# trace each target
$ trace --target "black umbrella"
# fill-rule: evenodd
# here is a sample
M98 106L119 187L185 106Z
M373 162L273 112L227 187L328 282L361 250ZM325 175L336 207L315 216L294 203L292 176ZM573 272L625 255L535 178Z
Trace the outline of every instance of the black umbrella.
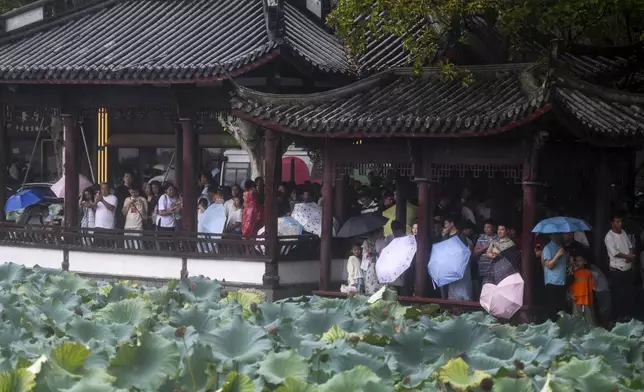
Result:
M381 212L374 212L372 213L367 213L355 216L346 221L345 223L338 232L336 236L342 238L347 238L359 236L381 228L388 222L388 219L382 216Z
M496 285L500 283L503 279L520 271L521 259L521 252L515 245L500 252L498 256L493 259L489 268L481 275L483 283L491 283Z

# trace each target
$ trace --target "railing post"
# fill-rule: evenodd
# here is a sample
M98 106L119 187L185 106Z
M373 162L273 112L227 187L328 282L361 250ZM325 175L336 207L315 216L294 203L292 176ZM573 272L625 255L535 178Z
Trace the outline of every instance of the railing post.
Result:
M182 228L185 232L194 233L197 231L196 222L197 209L196 185L196 175L197 169L195 166L194 154L197 154L198 147L194 135L195 134L192 119L188 118L180 118L183 135L183 184L182 188L183 198L183 204L181 222L182 220Z

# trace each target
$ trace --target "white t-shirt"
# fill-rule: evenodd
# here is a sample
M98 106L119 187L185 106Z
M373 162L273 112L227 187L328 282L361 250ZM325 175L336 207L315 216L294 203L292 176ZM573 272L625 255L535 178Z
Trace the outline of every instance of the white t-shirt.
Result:
M232 227L238 223L242 223L242 219L243 209L240 208L231 212L228 217L228 227Z
M173 207L173 205L179 201L175 198L170 198L166 193L160 197L158 204L158 212L168 210ZM160 214L157 218L157 224L161 227L168 228L172 228L176 226L174 214L162 216Z
M114 222L115 212L118 202L116 196L110 194L110 195L102 197L106 202L114 207L113 211L108 210L104 203L101 201L98 202L96 206L95 217L95 228L114 229Z
M631 252L632 245L626 232L623 230L618 234L611 230L606 234L605 243L609 259L609 267L615 269L622 271L630 271L633 265L622 258L614 257L619 253L627 255Z

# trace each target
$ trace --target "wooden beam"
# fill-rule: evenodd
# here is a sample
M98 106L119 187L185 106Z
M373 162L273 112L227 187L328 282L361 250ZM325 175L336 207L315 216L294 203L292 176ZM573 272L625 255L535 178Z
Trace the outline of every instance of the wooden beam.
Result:
M4 222L6 215L4 211L5 201L9 195L7 195L6 189L8 170L7 171L9 160L8 161L9 141L7 137L6 114L6 106L3 102L0 106L0 222Z

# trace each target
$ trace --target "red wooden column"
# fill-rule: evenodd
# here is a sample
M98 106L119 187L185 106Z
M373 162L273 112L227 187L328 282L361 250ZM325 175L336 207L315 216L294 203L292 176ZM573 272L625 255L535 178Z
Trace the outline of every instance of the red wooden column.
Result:
M333 219L333 195L334 173L334 162L329 143L326 144L324 156L323 178L324 188L323 186L322 228L321 238L320 271L319 290L328 290L331 277L332 249Z
M182 125L178 123L175 129L175 147L174 158L170 164L174 166L174 170L175 174L174 184L179 191L183 186L183 138Z
M281 177L281 157L279 156L280 144L280 136L274 131L266 128L265 132L264 147L265 166L264 175L265 188L264 193L264 218L265 230L266 254L270 257L270 261L265 264L265 273L263 277L263 284L269 286L274 286L279 284L278 264L280 249L278 235L278 215L277 190Z
M428 177L416 178L418 189L418 224L417 247L415 271L415 286L414 297L423 297L426 295L428 278L427 266L430 254L430 248L431 232L432 228L430 219L431 201Z
M64 209L65 226L70 227L75 227L79 225L78 219L79 205L79 152L79 134L74 117L70 114L62 114L64 130L65 163L64 164L65 186Z
M182 156L183 166L183 171L182 175L183 183L182 189L183 197L183 204L181 220L182 222L182 230L188 232L197 232L196 222L197 212L197 200L196 187L197 169L195 163L194 155L197 151L194 127L191 118L180 118L180 122L182 130L183 152Z
M607 267L608 260L604 240L608 227L610 219L610 181L607 154L606 148L599 148L596 158L596 178L595 201L595 212L593 230L593 254L596 265L601 268Z
M334 192L335 194L335 202L334 204L335 216L341 226L346 220L348 216L349 202L348 198L349 180L349 175L343 175L336 179L336 183Z
M524 306L532 306L534 301L533 292L533 273L535 260L534 247L534 234L531 232L535 225L536 211L536 199L537 187L541 184L537 180L539 151L545 141L546 132L538 132L532 141L523 165L523 206L521 243L522 255L522 259L521 274L524 281Z
M4 103L0 105L0 178L0 222L4 222L6 216L4 212L5 201L8 196L6 193L6 182L8 173L7 166L9 147L9 142L7 137L6 120L6 114L7 108Z

